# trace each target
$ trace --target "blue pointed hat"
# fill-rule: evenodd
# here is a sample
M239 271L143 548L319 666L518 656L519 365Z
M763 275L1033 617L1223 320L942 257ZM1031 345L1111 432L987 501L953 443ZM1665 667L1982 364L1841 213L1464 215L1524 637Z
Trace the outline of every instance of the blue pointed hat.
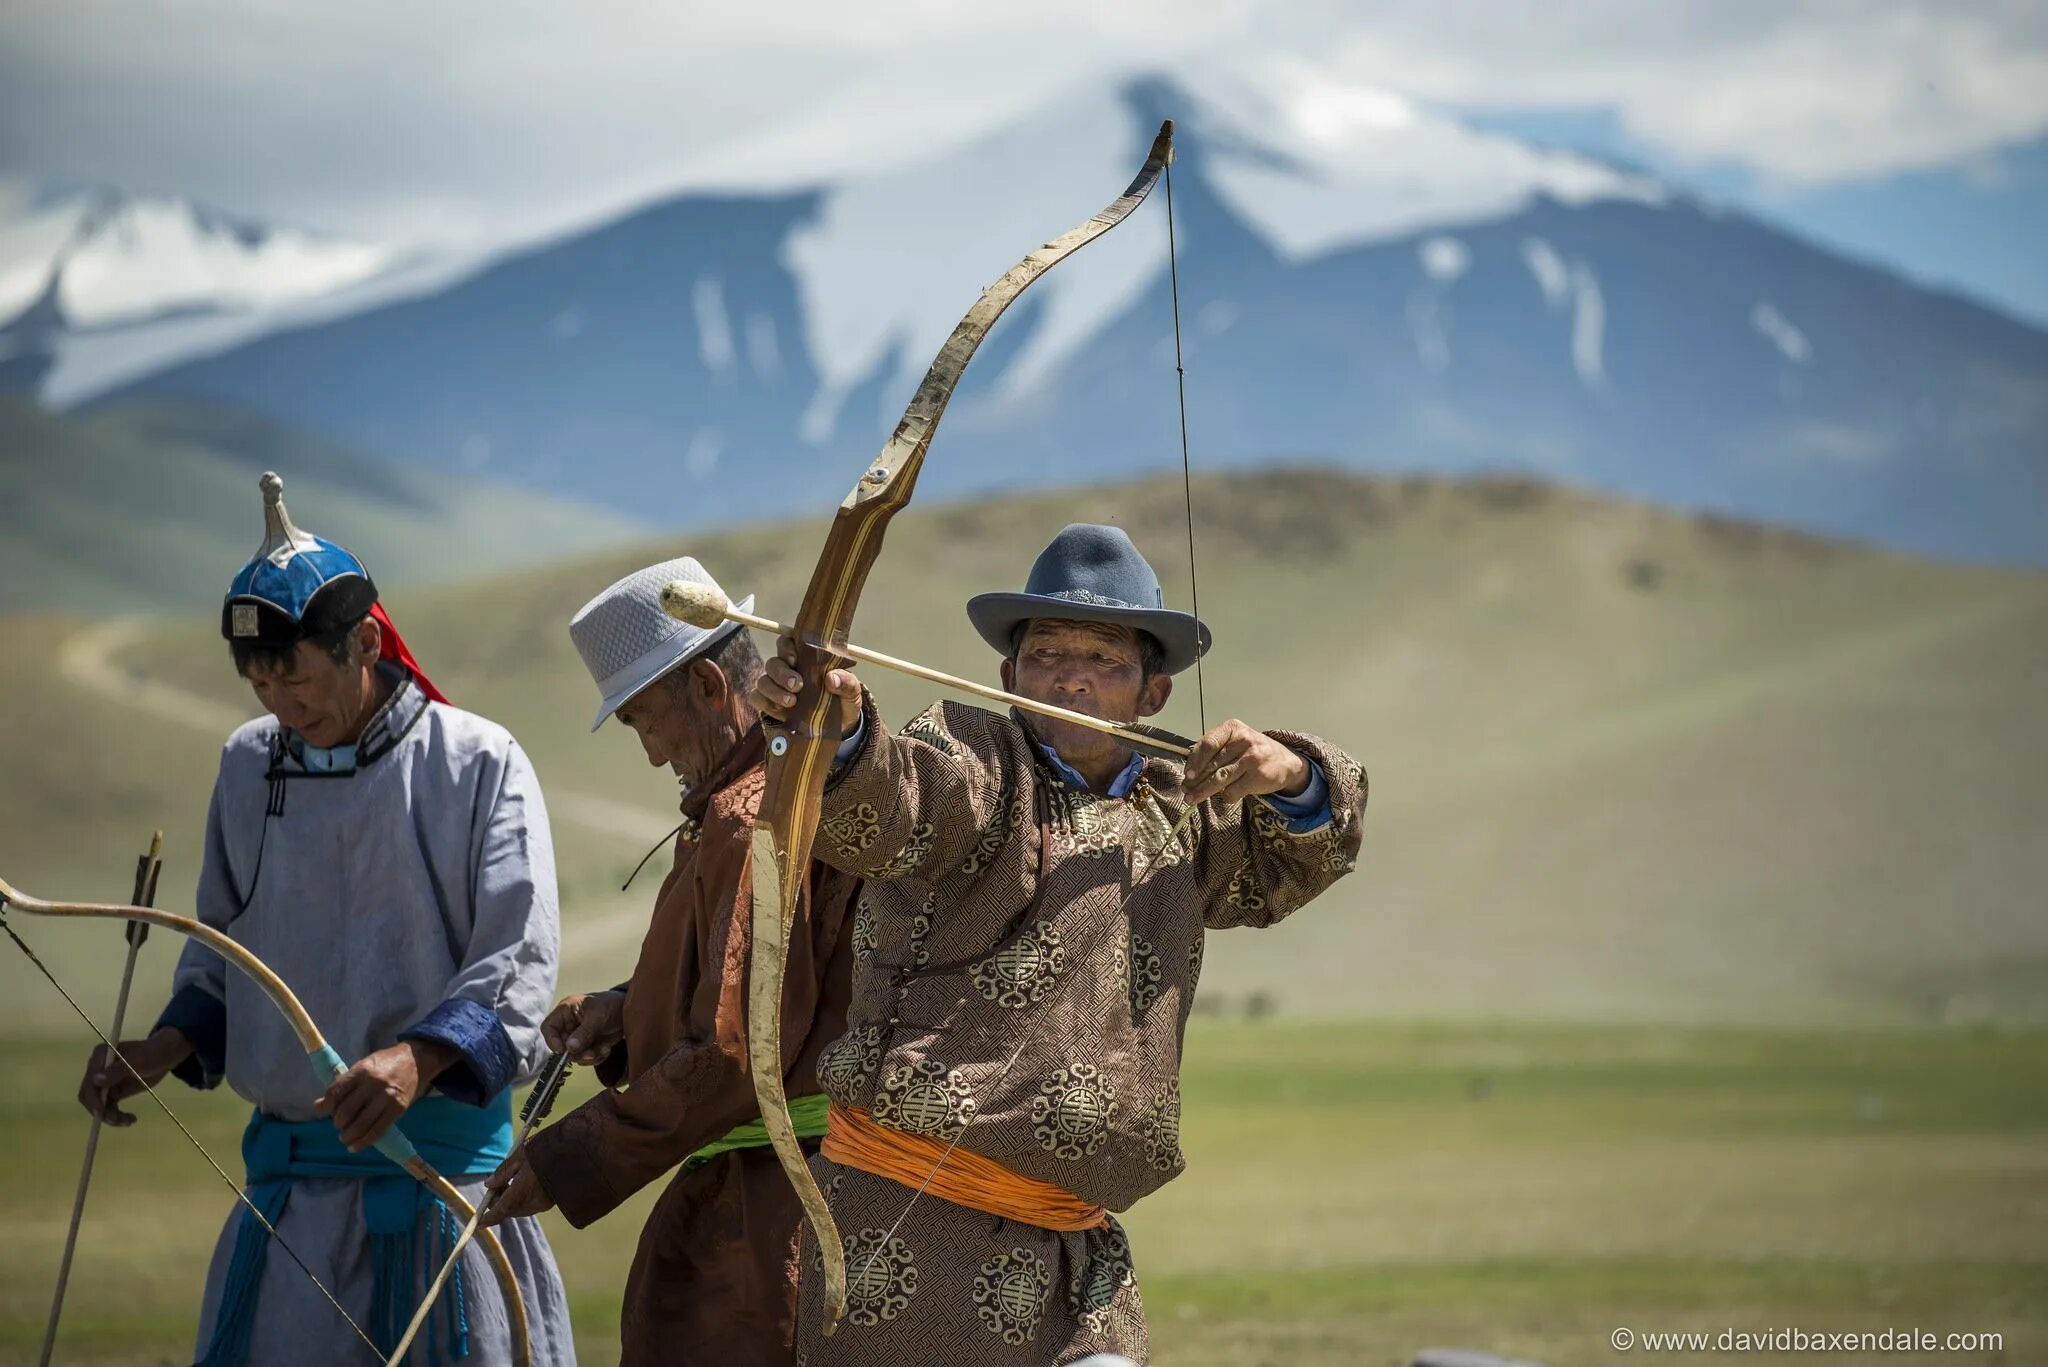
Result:
M236 574L223 604L222 634L225 639L268 645L288 645L358 621L379 601L376 588L362 562L341 546L296 528L282 501L283 480L273 472L266 472L259 481L264 500L265 537L255 556Z

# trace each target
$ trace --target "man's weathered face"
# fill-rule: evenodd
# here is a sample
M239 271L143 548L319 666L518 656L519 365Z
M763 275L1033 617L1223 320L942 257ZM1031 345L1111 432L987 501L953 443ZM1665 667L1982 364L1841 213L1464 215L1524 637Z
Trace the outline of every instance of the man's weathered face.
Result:
M723 707L730 693L723 672L714 662L699 659L641 690L615 712L619 721L631 729L640 741L650 766L666 765L685 783L700 782L720 758L731 737Z
M344 661L336 661L330 651L313 642L299 641L289 662L282 668L252 660L245 676L261 706L284 726L299 734L309 745L323 749L342 744L362 727L364 709L374 700L374 669L381 633L375 622L366 619L351 636Z
M1024 627L1013 658L1002 665L1004 687L1023 696L1124 725L1159 712L1171 691L1171 677L1163 673L1145 677L1139 635L1135 629L1123 625L1035 618ZM1121 743L1090 729L1048 718L1033 717L1032 728L1065 759L1077 765L1120 748Z

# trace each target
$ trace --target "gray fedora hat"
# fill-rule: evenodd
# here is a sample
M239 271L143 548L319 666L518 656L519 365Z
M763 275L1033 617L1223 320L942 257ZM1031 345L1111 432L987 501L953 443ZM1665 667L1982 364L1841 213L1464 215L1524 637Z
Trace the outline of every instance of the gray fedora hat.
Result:
M1013 652L1017 627L1034 617L1126 624L1152 635L1163 646L1166 672L1175 674L1191 666L1211 645L1210 629L1190 613L1167 609L1158 576L1121 528L1090 524L1071 524L1060 532L1034 562L1023 592L985 593L969 600L967 615L984 640L1006 657Z
M716 587L716 581L694 558L686 556L647 567L620 579L584 605L571 620L569 633L602 697L593 731L635 694L679 666L702 655L742 627L732 621L707 631L669 617L661 608L660 589L671 580L681 579ZM736 604L740 611L751 611L754 598L750 595Z

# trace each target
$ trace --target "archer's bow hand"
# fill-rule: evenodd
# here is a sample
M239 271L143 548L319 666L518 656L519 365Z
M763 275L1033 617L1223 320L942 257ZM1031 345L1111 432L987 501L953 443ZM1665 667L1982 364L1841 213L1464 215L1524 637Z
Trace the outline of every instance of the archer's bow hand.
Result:
M778 639L777 656L766 661L761 675L750 694L750 701L757 712L775 724L783 724L796 705L805 680L796 666L797 652L794 640L786 636ZM849 668L832 668L823 673L823 684L826 691L839 700L839 731L843 735L854 727L860 717L862 685Z
M84 1109L106 1123L121 1128L135 1123L136 1116L121 1109L118 1103L143 1091L145 1081L152 1087L193 1054L194 1046L176 1027L164 1026L146 1039L120 1042L119 1051L129 1066L112 1057L104 1044L93 1048L77 1097Z
M624 1038L624 1014L625 994L617 989L602 992L572 995L561 1000L544 1019L541 1027L543 1038L552 1052L569 1054L573 1063L592 1067L602 1062Z
M1286 745L1234 718L1209 730L1192 748L1183 775L1183 793L1187 801L1196 804L1217 796L1230 803L1275 794L1284 797L1299 795L1307 789L1314 773L1308 761Z
M435 1079L460 1058L454 1047L438 1041L412 1040L369 1054L346 1070L313 1105L317 1114L331 1117L343 1145L353 1153L373 1145L430 1086Z
M528 1161L523 1144L514 1150L486 1180L488 1207L480 1224L486 1230L514 1218L538 1215L555 1207L555 1202L546 1192L534 1169Z

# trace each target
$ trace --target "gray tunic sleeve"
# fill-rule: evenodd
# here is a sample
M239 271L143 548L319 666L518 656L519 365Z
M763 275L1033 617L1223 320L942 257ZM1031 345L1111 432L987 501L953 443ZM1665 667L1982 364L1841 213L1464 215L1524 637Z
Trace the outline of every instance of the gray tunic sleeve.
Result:
M196 940L186 939L173 980L173 995L154 1027L174 1026L194 1045L195 1053L174 1070L174 1075L191 1086L207 1090L218 1085L224 1075L226 1043L226 962L217 952ZM195 913L204 924L227 933L241 906L223 835L221 812L226 775L225 756L210 802Z
M537 1072L547 1053L539 1027L554 998L559 950L558 894L549 823L535 772L517 742L508 743L493 800L479 806L472 834L473 927L463 957L448 985L446 998L399 1037L448 1043L460 1051L462 1059L437 1079L437 1089L454 1098L481 1105L511 1084Z

